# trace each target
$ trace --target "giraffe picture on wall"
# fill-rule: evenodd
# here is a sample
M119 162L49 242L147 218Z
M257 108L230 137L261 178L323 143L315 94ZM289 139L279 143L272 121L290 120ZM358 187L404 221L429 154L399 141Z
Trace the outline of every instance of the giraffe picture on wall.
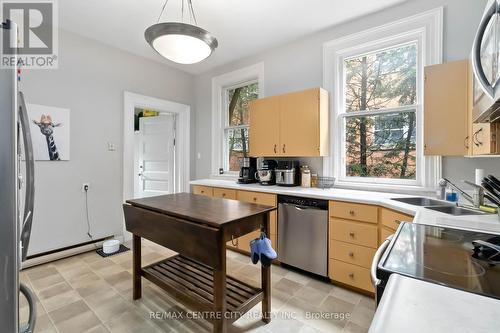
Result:
M36 160L45 161L61 161L70 159L70 110L68 109L32 104L27 105L29 117L31 121L33 142L34 155Z

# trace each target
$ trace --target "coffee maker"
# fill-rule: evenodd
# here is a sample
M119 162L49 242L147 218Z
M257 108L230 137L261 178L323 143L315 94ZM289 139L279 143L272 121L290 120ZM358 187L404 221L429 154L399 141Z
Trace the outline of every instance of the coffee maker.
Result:
M260 185L267 186L276 184L275 170L277 165L277 161L275 160L263 160L259 165L256 175L257 180L260 182Z
M257 166L256 168L257 163L256 158L249 157L245 157L241 159L240 166L240 170L239 174L238 183L243 184L245 184L256 183L257 181L255 177L255 174L257 170Z
M291 187L300 185L300 162L292 160L282 160L278 162L277 167L275 171L276 175L276 184L280 186L286 186Z

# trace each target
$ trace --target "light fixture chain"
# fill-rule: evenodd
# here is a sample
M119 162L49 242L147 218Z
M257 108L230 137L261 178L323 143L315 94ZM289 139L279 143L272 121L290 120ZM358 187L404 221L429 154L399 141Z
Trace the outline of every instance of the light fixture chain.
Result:
M158 18L157 22L158 24L165 10L167 4L169 0L165 0L165 1L162 7L160 14Z
M190 12L192 15L195 25L198 25L197 22L195 14L193 7L192 0L188 0L188 1Z

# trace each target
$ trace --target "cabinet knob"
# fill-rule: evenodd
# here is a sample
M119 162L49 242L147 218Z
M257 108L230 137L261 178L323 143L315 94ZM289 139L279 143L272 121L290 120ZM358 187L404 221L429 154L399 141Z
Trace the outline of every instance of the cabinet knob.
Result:
M352 252L350 252L348 253L349 257L353 258L354 257L354 253Z
M349 232L349 235L352 239L355 235L355 233L353 232Z
M257 197L253 197L253 201L257 201Z
M277 151L277 144L274 144L274 152L276 155Z
M348 276L352 279L354 279L354 273L349 273Z
M285 144L283 144L282 151L284 153L286 153L286 148Z
M349 213L351 215L355 215L355 211L354 210L350 210Z
M224 193L223 192L222 197L226 197L226 193Z

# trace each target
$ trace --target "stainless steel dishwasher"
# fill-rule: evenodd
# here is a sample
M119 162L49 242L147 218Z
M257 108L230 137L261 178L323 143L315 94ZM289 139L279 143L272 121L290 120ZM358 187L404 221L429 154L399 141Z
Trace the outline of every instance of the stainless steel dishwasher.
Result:
M283 263L299 268L303 270L323 276L328 276L328 201L324 200L287 196L278 196L278 260Z

